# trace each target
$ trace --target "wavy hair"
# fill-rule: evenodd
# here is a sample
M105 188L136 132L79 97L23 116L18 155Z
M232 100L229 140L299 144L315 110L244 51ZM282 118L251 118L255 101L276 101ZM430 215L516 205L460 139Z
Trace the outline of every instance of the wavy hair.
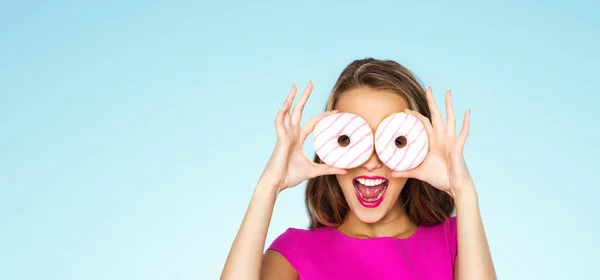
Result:
M335 109L340 96L350 89L362 87L393 92L401 96L407 101L409 109L418 111L424 116L431 120L431 113L426 100L425 90L416 76L410 71L399 63L389 60L379 60L372 57L353 61L343 70L333 88L325 109L327 111ZM454 199L448 194L435 188L427 183L409 177L400 194L399 199L410 220L418 225L432 225L439 224L450 216L454 209ZM342 222L350 209L346 201L335 175L319 176L308 180L305 195L305 201L310 221L309 228L313 229L326 226L339 226ZM323 163L315 153L314 162Z

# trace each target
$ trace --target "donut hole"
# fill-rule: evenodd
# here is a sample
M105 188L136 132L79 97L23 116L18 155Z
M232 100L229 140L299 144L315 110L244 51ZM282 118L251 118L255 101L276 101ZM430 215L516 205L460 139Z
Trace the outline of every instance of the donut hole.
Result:
M407 141L406 137L402 136L400 136L395 139L395 144L397 148L402 148L406 146L407 145Z
M350 143L350 138L346 135L342 135L338 137L338 143L341 147L345 147L349 145Z

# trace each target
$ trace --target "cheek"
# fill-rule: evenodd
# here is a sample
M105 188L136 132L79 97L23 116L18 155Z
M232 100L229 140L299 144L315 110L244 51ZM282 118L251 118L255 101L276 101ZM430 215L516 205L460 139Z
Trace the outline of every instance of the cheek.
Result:
M357 203L357 199L355 195L355 187L353 183L353 178L357 175L348 175L353 173L349 172L349 174L343 175L338 175L336 176L341 189L343 194L345 198L349 204Z
M349 174L351 173L349 172L348 174L344 175L336 175L338 182L343 191L350 190L354 188L353 184L352 180L353 181L354 176Z
M401 178L403 179L395 179L390 181L388 188L388 194L392 194L394 196L398 196L406 184L407 180L406 178Z

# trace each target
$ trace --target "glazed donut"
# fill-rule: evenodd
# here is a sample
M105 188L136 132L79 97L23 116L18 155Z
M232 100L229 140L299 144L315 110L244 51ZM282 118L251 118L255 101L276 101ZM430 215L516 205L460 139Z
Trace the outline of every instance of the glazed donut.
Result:
M403 112L390 115L383 120L378 127L375 134L375 150L380 160L391 169L395 171L404 171L412 169L418 166L424 160L429 148L429 142L426 130L422 122L416 117L406 113Z
M348 169L357 167L361 165L369 159L373 152L373 132L366 121L358 115L347 113L337 113L325 117L318 122L313 131L314 139L313 137L315 151L319 158L326 164L334 167Z

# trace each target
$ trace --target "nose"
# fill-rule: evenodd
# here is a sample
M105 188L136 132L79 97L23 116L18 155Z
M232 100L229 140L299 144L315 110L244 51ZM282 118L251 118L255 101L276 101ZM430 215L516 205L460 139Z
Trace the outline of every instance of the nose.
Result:
M381 160L380 160L377 154L378 153L373 152L371 156L361 167L370 172L380 168L384 165L383 164Z

